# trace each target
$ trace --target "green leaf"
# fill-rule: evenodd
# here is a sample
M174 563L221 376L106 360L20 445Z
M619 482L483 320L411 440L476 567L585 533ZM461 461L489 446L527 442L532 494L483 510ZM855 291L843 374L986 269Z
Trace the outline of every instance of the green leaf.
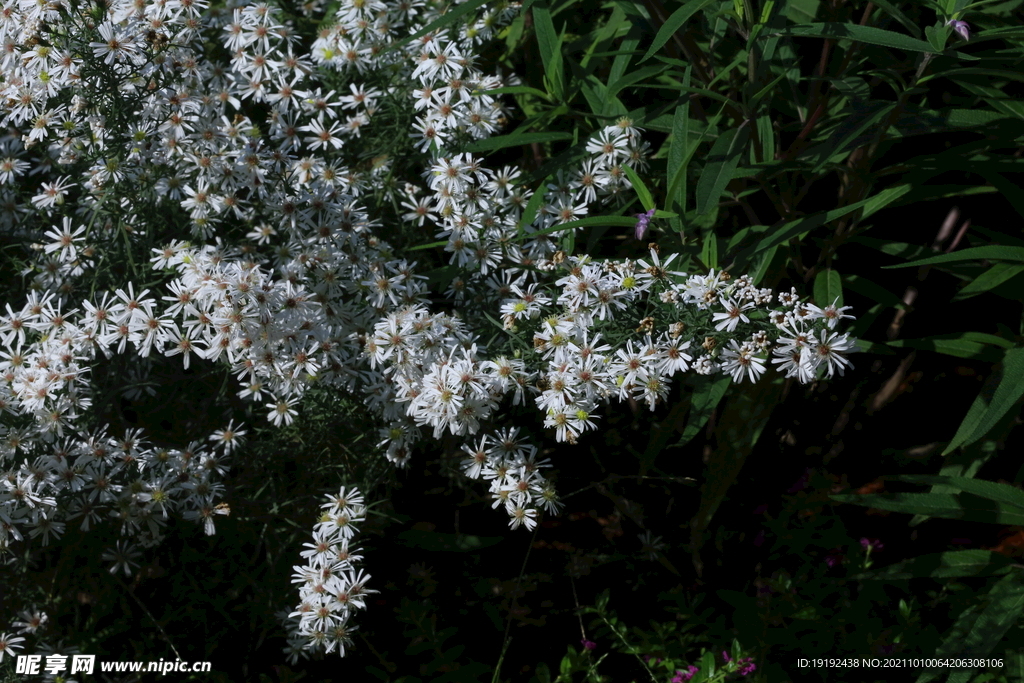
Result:
M722 400L731 382L731 378L727 376L721 376L714 380L699 380L699 384L693 393L691 400L691 408L687 423L680 439L675 445L679 447L686 445L704 428L714 410Z
M689 114L690 100L687 96L682 104L675 109L673 120L672 136L669 146L667 166L667 177L670 182L678 176L685 163L689 139ZM680 211L685 212L685 177L683 177L683 186L681 191L677 193L674 187L667 188L666 199L666 208L671 209L679 205ZM685 71L683 81L684 87L690 87L692 68L688 65Z
M994 442L987 441L978 446L972 447L946 457L942 467L939 472L940 476L951 477L974 478L981 468L995 453ZM930 493L949 493L957 491L954 487L941 484L931 484ZM928 517L923 515L917 515L907 524L912 527L927 521Z
M1017 683L1024 678L1024 651L1017 649L1011 649L1006 651L1003 656L1006 661L1006 666L1005 673L1008 680Z
M1009 629L1016 623L1024 609L1024 585L1021 572L1015 571L995 582L977 607L972 605L956 622L943 642L936 651L936 658L984 658L1001 642ZM960 677L963 682L971 679L971 675ZM956 672L971 674L970 670Z
M561 676L571 676L573 668L572 661L568 655L562 658L560 666L560 672Z
M1007 351L997 372L999 377L997 386L990 397L985 387L975 400L952 440L943 452L944 456L959 447L970 445L985 436L996 424L1017 402L1024 394L1024 347L1016 347Z
M700 665L701 673L707 676L709 680L713 676L716 669L716 660L713 652L709 651L701 657Z
M938 335L920 339L898 340L887 342L892 347L926 350L962 358L986 360L996 362L1002 357L1002 353L989 347L995 345L1005 348L1006 340L996 336L973 332Z
M623 163L622 169L632 185L638 196L645 210L648 211L655 208L654 200L649 190L635 170Z
M936 475L898 475L896 476L886 476L888 480L922 484L940 485L956 491L963 491L984 498L1024 509L1024 491L1008 484L1004 484L967 477L959 477Z
M760 254L759 260L757 265L753 271L752 277L754 286L759 285L761 281L767 273L778 250L778 246L773 246Z
M407 248L406 251L412 251L429 249L447 245L449 241L445 240L443 241L439 241L413 247Z
M706 165L702 172L696 188L696 209L698 214L705 214L709 212L713 204L716 205L726 188L738 164L749 137L749 129L746 125L736 129L732 129L718 137L710 151Z
M533 9L534 24L546 79L552 94L558 101L562 101L564 97L564 76L562 62L561 39L555 30L550 11L546 5L536 5Z
M971 576L987 576L1008 572L1014 560L993 551L977 549L971 549L926 555L903 561L876 571L859 574L850 577L855 580L873 580L890 581L907 580L913 578L929 578L938 579Z
M718 269L718 248L717 239L713 231L705 236L702 244L702 248L700 258L701 263L708 269Z
M631 59L635 56L637 47L640 41L634 38L625 38L620 45L620 50L616 55L609 73L607 85L609 85L622 77Z
M861 276L852 274L845 274L842 278L846 288L884 305L884 306L899 309L905 309L907 307L900 298L889 290L876 283Z
M885 0L877 0L875 4L889 14L912 33L916 39L921 37L921 29L915 22L904 14L899 8Z
M761 156L763 161L767 163L772 162L775 158L776 153L775 140L775 133L771 119L767 114L758 118L756 122L758 138L761 146Z
M937 652L954 651L958 649L957 644L963 641L967 634L976 622L982 610L982 604L976 603L968 606L957 618L950 630L944 642L937 648ZM917 679L916 683L926 683L940 677L944 672L934 669L926 669ZM954 671L950 677L954 677L958 671Z
M870 98L870 93L871 89L867 81L861 77L853 76L841 79L836 78L828 80L832 86L851 103L858 102L867 102Z
M748 258L774 247L782 244L790 239L811 231L828 223L844 216L864 206L874 198L864 200L821 214L810 216L786 223L773 230L745 255Z
M866 219L878 211L901 198L912 191L913 187L911 184L904 184L883 190L869 199L865 204L861 220Z
M535 88L524 86L509 86L493 89L489 89L484 92L488 95L505 94L529 94L537 96L547 100L550 100L548 93Z
M663 47L673 35L677 31L696 13L711 4L715 0L690 0L681 7L672 13L658 32L648 51L640 61L641 64L646 61Z
M965 492L960 494L937 493L890 493L868 494L834 494L830 497L840 503L848 503L895 512L911 514L921 514L933 517L1007 525L1024 525L1024 508L1000 503Z
M889 255L908 259L917 258L921 255L930 251L922 245L871 238L863 235L860 235L849 240L852 242L860 243Z
M1024 120L1024 102L1008 97L1003 89L972 83L960 78L952 77L951 79L967 91L984 99L986 103L998 112Z
M685 207L687 182L686 171L690 162L704 138L717 124L723 115L725 110L724 105L720 111L710 118L702 131L698 140L690 147L687 136L682 143L686 150L682 161L677 168L674 175L670 178L667 193L667 197L677 197L679 207ZM686 127L688 132L689 122L687 118ZM715 206L717 210L717 202Z
M843 294L840 274L829 267L816 275L813 291L816 304L821 308L825 308L834 304L838 307L843 306Z
M937 25L925 27L925 34L927 41L932 47L935 53L940 53L944 50L951 32L950 28L943 26L941 22Z
M953 301L960 301L990 291L1024 271L1024 265L1016 265L1009 263L997 263L969 283L956 294ZM1024 296L1023 291L1020 296Z
M838 22L826 22L794 26L772 35L777 35L845 39L850 39L864 43L914 52L932 53L936 52L929 43L894 32L874 27Z
M593 114L600 116L604 116L609 103L609 99L606 95L606 86L593 74L588 74L581 78L577 78L577 82Z
M575 245L575 235L576 231L574 229L566 230L562 236L561 243L561 248L566 254L571 255L574 253Z
M632 84L642 80L650 76L663 74L665 70L664 66L660 65L653 65L641 68L624 75L609 85L607 91L609 96L615 96L624 88Z
M902 264L883 266L884 269L889 269L928 265L951 263L979 260L986 260L1024 262L1024 247L997 245L989 245L978 247L969 248L946 254L917 260Z
M875 101L853 102L840 116L840 124L825 142L809 149L803 156L815 164L811 172L816 174L831 163L838 163L857 147L857 138L870 128L878 127L880 121L891 113L897 104Z
M564 132L547 132L525 133L514 132L507 135L498 136L476 141L464 147L464 151L473 153L488 152L510 147L555 141L572 139L572 135Z
M524 210L523 214L519 222L519 228L520 238L523 238L523 228L532 224L540 207L544 200L546 183L550 176L541 183L539 188L535 191Z
M817 15L821 0L791 0L784 3L782 9L786 17L795 23L801 22L812 21Z

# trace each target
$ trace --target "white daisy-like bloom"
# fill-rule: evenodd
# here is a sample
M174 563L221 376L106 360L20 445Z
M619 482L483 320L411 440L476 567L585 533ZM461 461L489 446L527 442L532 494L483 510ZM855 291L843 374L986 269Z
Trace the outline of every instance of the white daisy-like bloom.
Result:
M22 636L17 636L7 633L0 633L0 662L2 662L5 656L15 657L17 652L24 648L22 644L26 639Z
M742 304L738 304L727 297L723 297L720 302L726 311L722 312L717 312L713 314L713 319L716 323L715 330L722 331L734 332L739 322L749 323L749 319L745 313L749 310L754 308L755 304L753 302L749 302Z
M364 558L350 546L357 531L355 525L366 520L366 509L363 496L358 489L342 486L337 495L328 495L324 513L314 529L312 543L306 543L300 554L307 564L294 567L293 583L298 584L300 603L288 616L287 624L292 637L302 642L304 651L317 650L330 654L337 650L340 656L345 656L345 648L351 645L350 635L358 627L349 623L356 612L366 609L366 597L379 591L367 588L370 577L359 566Z
M731 375L734 382L741 382L746 378L755 383L765 371L765 360L759 354L755 345L746 341L742 346L734 339L730 339L729 347L722 350L721 359L721 370Z
M808 347L804 351L809 356L810 361L815 367L822 366L826 367L826 374L830 378L837 373L842 376L847 367L852 368L852 362L844 355L855 350L855 343L847 335L829 331L823 331L810 338Z

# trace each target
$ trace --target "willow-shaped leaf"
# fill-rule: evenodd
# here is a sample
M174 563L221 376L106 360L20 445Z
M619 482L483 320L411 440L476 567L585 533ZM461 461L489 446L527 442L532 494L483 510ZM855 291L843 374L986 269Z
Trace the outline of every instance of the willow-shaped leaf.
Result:
M869 580L895 581L916 578L929 578L938 579L971 576L986 576L1010 572L1013 560L999 553L980 549L970 549L925 555L900 562L878 570L855 575L851 578L862 581Z
M902 34L874 27L838 22L823 22L789 27L778 34L780 35L844 39L850 39L860 42L912 52L932 53L936 52L928 42L909 37Z
M706 214L716 205L736 169L749 137L749 130L746 126L728 131L719 136L710 151L707 163L698 181L696 191L696 209L698 214Z
M815 301L818 306L822 308L832 305L843 306L843 294L840 274L834 270L829 268L822 271L816 276L813 289Z
M956 448L974 443L984 436L1002 419L1024 394L1024 347L1017 347L1007 351L1000 369L1001 375L999 382L993 394L989 397L984 389L975 400L957 431L953 439L944 451L943 456Z
M677 31L697 12L711 4L715 0L690 0L672 14L661 27L649 49L639 63L643 63L660 50L671 37Z
M988 245L959 250L951 253L917 260L902 264L883 266L883 269L889 269L960 262L978 260L986 260L1024 262L1024 247L999 245Z

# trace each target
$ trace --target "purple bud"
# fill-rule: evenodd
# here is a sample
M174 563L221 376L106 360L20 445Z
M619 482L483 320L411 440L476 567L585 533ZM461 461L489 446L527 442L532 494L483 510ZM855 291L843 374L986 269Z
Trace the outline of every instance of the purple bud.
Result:
M952 27L957 34L963 38L964 41L969 40L970 36L970 30L967 22L960 20L950 20L947 25Z
M648 229L650 220L654 217L655 210L652 209L644 213L636 214L637 221L636 225L635 236L637 240L642 240Z
M581 639L581 643L586 650L590 651L594 650L597 646L596 642L585 639Z

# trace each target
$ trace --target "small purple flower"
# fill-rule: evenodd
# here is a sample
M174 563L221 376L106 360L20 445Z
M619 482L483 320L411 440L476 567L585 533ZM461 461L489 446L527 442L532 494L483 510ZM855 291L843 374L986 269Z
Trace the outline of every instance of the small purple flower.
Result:
M962 37L963 40L969 40L970 36L970 30L967 22L960 20L951 20L946 24L952 27L957 34Z
M595 650L597 646L596 642L589 640L585 638L581 640L581 643L586 650L589 651Z
M700 670L697 666L689 665L686 671L678 670L676 671L676 675L671 679L671 683L684 683L692 679L695 674Z
M878 551L884 548L884 544L878 539L861 538L860 541L861 546L866 550L871 551Z
M642 240L646 234L648 229L650 220L654 217L655 209L652 209L644 213L636 214L637 221L635 231L635 236L637 240Z
M738 671L741 676L745 676L755 671L757 666L753 663L752 658L746 658L738 661L743 665Z
M724 662L729 662L732 660L727 652L727 651L722 650L722 655Z

